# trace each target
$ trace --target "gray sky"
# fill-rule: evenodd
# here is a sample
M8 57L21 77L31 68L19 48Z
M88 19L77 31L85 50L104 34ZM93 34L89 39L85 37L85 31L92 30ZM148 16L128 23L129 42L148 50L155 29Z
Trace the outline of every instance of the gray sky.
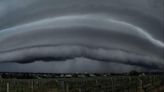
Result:
M164 1L162 0L92 0L1 0L0 5L0 71L39 72L125 72L133 70L144 71L164 71L164 18Z

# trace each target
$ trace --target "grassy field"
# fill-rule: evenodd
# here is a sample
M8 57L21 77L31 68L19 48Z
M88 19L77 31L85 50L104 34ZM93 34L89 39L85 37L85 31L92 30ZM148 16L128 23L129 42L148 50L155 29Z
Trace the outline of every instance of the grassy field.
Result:
M110 76L104 77L106 76L100 77L88 77L72 78L74 77L66 78L54 78L36 79L0 79L0 92L164 92L162 85L164 85L161 83L164 83L164 76L162 75L146 75L142 76Z

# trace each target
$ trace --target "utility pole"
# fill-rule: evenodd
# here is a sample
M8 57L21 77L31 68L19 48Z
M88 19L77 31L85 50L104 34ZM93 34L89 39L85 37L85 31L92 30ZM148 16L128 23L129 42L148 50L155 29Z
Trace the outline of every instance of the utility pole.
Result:
M113 77L111 77L112 87L112 92L114 92L114 84Z
M32 79L31 84L31 92L33 92L34 88L34 84Z
M9 83L7 83L6 87L7 85L7 92L9 92Z
M69 84L66 83L66 92L69 92Z
M140 78L139 80L139 92L145 92L143 88L143 82Z

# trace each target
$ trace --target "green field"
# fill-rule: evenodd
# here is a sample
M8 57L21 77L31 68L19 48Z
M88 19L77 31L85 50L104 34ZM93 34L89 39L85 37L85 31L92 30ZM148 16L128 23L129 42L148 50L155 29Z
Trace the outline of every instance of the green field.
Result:
M106 76L100 77L92 77L70 78L61 78L35 79L0 79L0 92L164 92L164 90L162 91L153 91L156 90L161 86L164 85L161 83L164 83L163 79L164 77L163 75L145 75L143 76L110 76L104 77Z

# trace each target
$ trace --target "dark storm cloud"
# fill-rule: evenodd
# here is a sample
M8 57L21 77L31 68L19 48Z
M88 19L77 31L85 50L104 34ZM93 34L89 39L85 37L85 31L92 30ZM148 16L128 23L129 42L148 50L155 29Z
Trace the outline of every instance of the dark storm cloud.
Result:
M135 66L128 65L117 63L110 63L95 61L83 58L76 58L73 60L68 60L65 62L45 62L39 61L32 63L25 64L13 63L6 63L0 64L0 70L3 71L7 71L16 72L14 71L21 72L43 72L50 73L54 72L61 73L69 72L73 73L80 72L95 72L99 73L114 72L119 72L117 73L132 71L130 70L145 71L157 71L152 69L147 69ZM113 66L117 66L118 67L113 67ZM61 66L63 67L58 67Z
M164 66L164 56L163 58L164 50L164 34L163 25L164 21L162 11L163 13L163 0L157 0L159 1L151 0L101 0L103 1L95 0L38 0L11 0L1 0L0 5L0 62L9 62L28 63L33 62L38 60L51 61L63 61L67 62L67 60L83 57L82 60L86 61L86 59L93 60L104 64L102 61L115 63L135 66L142 67L150 69L155 69L162 70ZM114 67L110 67L107 69L111 69Z
M73 59L78 57L82 57L87 58L93 60L109 62L121 63L125 64L143 66L141 67L154 68L160 69L163 67L164 63L160 59L153 57L140 55L135 53L118 50L111 49L111 50L99 48L91 48L76 46L48 46L44 47L43 45L42 47L36 46L38 47L34 47L26 49L19 49L19 50L2 53L0 54L1 61L8 62L9 62L28 63L37 60L49 60L64 61L68 59Z

